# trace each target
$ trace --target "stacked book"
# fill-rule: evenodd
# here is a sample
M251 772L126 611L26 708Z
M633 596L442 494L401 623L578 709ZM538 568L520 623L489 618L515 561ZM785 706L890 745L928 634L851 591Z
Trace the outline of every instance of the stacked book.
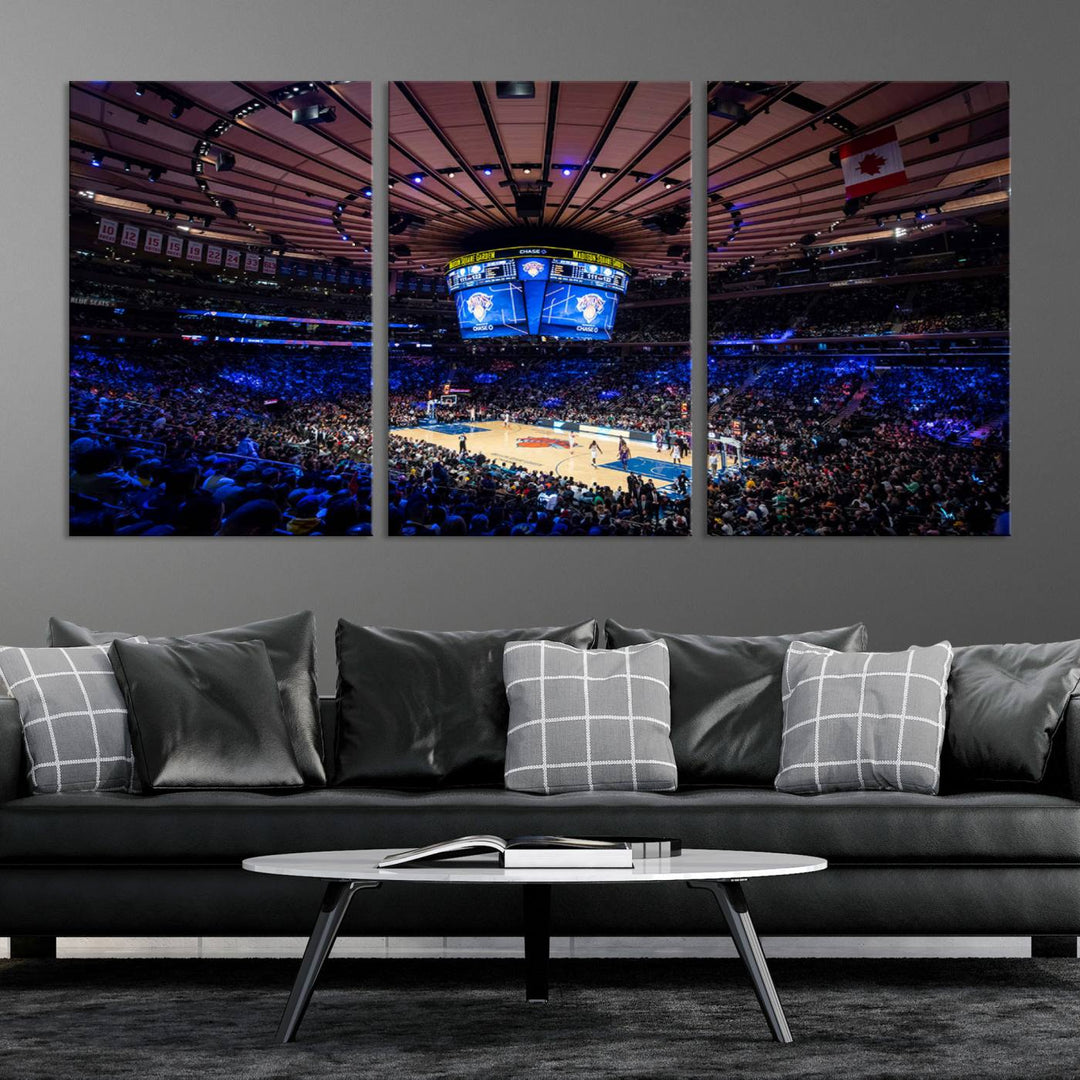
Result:
M647 859L672 857L682 852L679 840L652 838L527 836L507 839L490 835L473 835L445 841L392 854L378 862L379 869L406 866L421 862L435 861L488 853L496 854L502 867L509 869L548 868L631 868L635 863Z

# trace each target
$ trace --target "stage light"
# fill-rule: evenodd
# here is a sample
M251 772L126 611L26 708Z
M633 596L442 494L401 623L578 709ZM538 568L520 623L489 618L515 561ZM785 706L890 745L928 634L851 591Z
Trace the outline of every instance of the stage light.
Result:
M146 91L146 86L142 83L136 83L134 94L139 97L144 95Z
M159 181L164 174L165 170L157 166L149 168L147 178L150 183L155 183Z
M129 161L125 162L123 170L125 174L130 174L132 170L132 163Z
M143 125L147 125L149 122L149 118L146 114L138 114L136 119L138 124Z
M454 179L456 175L455 171L451 169L446 172L447 179Z
M493 171L490 167L484 167L482 171L485 176L491 176Z
M669 190L675 185L676 181L670 177L664 178L664 186L665 190Z
M94 152L91 157L91 165L95 167L101 167L103 161L103 157L100 153Z
M572 168L564 166L561 171L564 177L569 177L572 173Z
M366 198L372 198L372 189L369 187L365 187L362 192L363 196Z
M342 241L349 241L351 237L347 234L341 234L340 238L341 238Z
M187 107L186 102L178 101L173 104L173 106L170 112L170 117L175 120L180 118L186 109Z
M523 175L531 175L533 169L526 167L522 169Z
M600 177L602 180L606 180L610 174L605 170L600 170Z
M415 173L411 178L413 183L418 185L422 183L424 178L424 174L420 173Z

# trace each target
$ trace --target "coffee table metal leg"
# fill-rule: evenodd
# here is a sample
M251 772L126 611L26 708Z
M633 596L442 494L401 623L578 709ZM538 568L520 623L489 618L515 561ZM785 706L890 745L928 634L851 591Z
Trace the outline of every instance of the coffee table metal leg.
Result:
M526 1002L546 1002L548 998L548 970L550 947L550 907L551 885L523 885L524 931L524 940L526 971Z
M748 971L761 1008L765 1015L773 1035L778 1042L787 1044L793 1041L780 1000L771 978L764 953L752 922L743 890L738 882L690 881L688 886L707 889L713 894L724 917L739 954Z
M327 885L320 911L311 934L296 978L276 1032L276 1040L280 1045L293 1041L311 998L313 990L323 965L331 950L354 892L360 889L379 887L378 882L352 882L330 881Z

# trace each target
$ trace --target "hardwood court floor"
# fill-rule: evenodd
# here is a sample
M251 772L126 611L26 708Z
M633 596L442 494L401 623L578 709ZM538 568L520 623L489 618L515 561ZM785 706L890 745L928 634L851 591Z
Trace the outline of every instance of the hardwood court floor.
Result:
M576 446L569 448L570 434L564 430L514 423L506 428L501 419L493 421L482 420L393 429L393 434L457 450L461 433L465 433L468 452L480 452L497 461L504 461L570 478L589 484L597 482L613 488L626 489L627 474L618 469L618 438L583 433L574 434ZM691 478L689 454L684 455L682 466L672 467L670 451L657 452L654 443L630 441L632 471L649 475L658 488L673 483L681 468ZM597 467L593 468L588 447L594 437L601 449Z

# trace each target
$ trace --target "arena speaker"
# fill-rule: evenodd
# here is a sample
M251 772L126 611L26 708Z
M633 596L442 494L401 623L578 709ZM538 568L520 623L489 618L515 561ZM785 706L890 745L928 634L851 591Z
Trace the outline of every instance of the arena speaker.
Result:
M516 210L519 217L525 221L540 221L543 205L543 196L535 192L518 192L515 198Z
M291 112L292 123L309 126L333 122L336 118L336 111L334 107L316 103L294 108Z
M501 99L535 99L535 83L531 81L496 81L496 98Z

